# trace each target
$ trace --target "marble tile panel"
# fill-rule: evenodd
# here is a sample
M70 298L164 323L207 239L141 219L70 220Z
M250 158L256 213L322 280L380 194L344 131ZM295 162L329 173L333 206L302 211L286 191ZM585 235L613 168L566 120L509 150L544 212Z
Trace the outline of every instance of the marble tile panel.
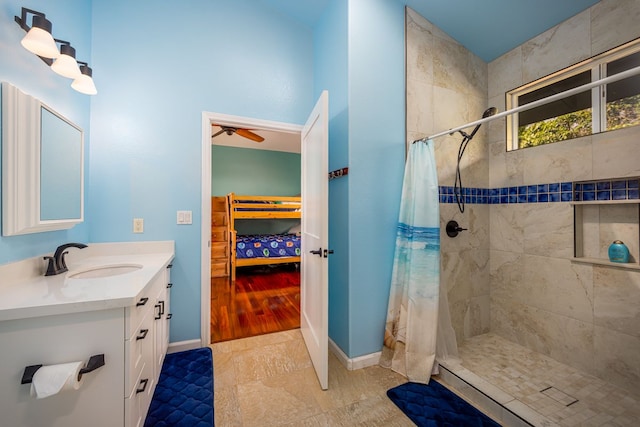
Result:
M464 319L464 337L467 338L490 332L490 298L488 294L470 298Z
M528 254L555 257L569 258L573 256L573 209L568 203L537 203L535 204L527 204L527 211L524 222L524 252Z
M407 80L407 114L406 118L407 126L407 130L413 132L420 133L422 137L435 133L434 124L434 116L433 107L434 103L433 92L433 85L416 79Z
M593 178L592 169L592 159L599 159L595 152L592 156L591 136L566 141L558 142L546 145L522 149L522 166L524 173L524 185L533 184L555 182L588 180Z
M432 53L433 57L433 71L434 83L436 86L449 89L466 96L470 94L470 88L477 83L472 81L469 71L469 51L457 42L439 38L434 38L433 49ZM484 86L486 89L486 81Z
M638 221L639 215L639 204L631 204L629 205L610 205L600 206L599 213L600 224L599 229L599 241L600 245L599 258L608 259L608 249L612 242L618 240L623 241L629 250L630 254L630 262L638 262L639 256L639 242L638 237L640 233Z
M634 177L640 175L640 151L638 148L638 138L640 135L640 127L636 126L628 128L601 133L593 136L593 179L605 179L621 177Z
M315 373L312 367L291 373L265 378L261 380L243 383L237 386L238 390L238 403L242 412L243 426L269 426L299 421L321 413L321 408L316 399L316 395L320 393Z
M516 299L522 303L562 316L568 317L587 323L593 323L594 298L593 281L593 267L589 265L573 263L569 260L565 259L539 256L525 255L523 259L524 263L523 279L518 289Z
M324 425L340 427L362 426L382 427L390 426L399 427L407 427L414 426L414 423L407 417L402 412L390 399L383 395L377 397L359 401L326 412L328 423Z
M239 405L237 387L233 386L234 387L218 388L214 388L214 424L218 426L239 426L243 425L242 414ZM215 381L217 381L217 373L214 373Z
M505 98L505 93L526 83L523 79L523 70L522 47L518 46L494 60L488 64L488 98L498 97Z
M433 25L416 13L408 10L406 18L406 67L407 79L413 79L428 83L433 83L433 59L432 55L433 49L434 39L432 31Z
M290 343L286 342L262 346L252 349L246 350L237 354L234 359L234 367L238 384L242 384L304 369L311 365L306 348L303 341L299 340L295 340Z
M503 118L495 119L489 122L484 125L487 130L487 141L489 144L500 141L503 142L502 147L504 152L506 149L506 119L504 116ZM502 94L488 98L488 107L495 107L498 111L498 113L506 111L505 93Z
M523 165L523 152L519 150L507 152L505 139L503 138L496 142L492 142L489 147L490 152L489 167L489 188L496 188L510 186L524 185L524 179L525 169Z
M593 205L585 205L577 208L581 211L582 217L582 254L584 257L597 258L602 258L600 239L600 216L600 207Z
M441 253L450 252L456 252L468 249L484 250L489 248L489 212L490 206L482 204L466 204L464 213L459 212L457 204L440 204L440 221L441 233L440 237L441 249ZM458 222L459 226L468 229L461 232L454 238L449 237L446 233L446 225L449 220L454 220Z
M500 205L490 205L490 250L508 251L516 253L523 253L524 249L525 225L527 221L528 212L532 209L532 206L525 204L500 204Z
M492 332L537 352L587 372L593 372L594 357L593 350L593 327L591 323L587 323L517 302L495 297L491 297L492 307L491 327ZM579 352L574 349L585 349Z
M465 250L460 252L450 252L441 255L441 282L445 285L448 292L449 302L461 300L465 300L474 296L489 294L489 251L469 250Z
M301 332L297 329L286 331L261 335L229 341L225 345L227 344L231 346L231 351L236 352L246 350L254 350L268 345L288 342L292 342L299 339L301 336ZM213 347L218 347L218 343Z
M230 352L220 352L216 353L214 349L213 359L214 363L214 373L215 377L214 386L214 391L224 388L236 386L237 384L233 360L234 355ZM216 348L215 344L212 348Z
M601 0L590 8L591 20L591 54L596 55L614 47L636 38L640 37L640 26L637 25L640 20L640 3L635 0Z
M516 300L524 277L524 255L520 253L516 253L508 251L491 250L490 255L490 294L492 298L495 297L506 300Z
M640 271L594 266L593 270L594 292L594 322L597 326L640 338Z
M606 378L610 382L631 392L636 398L640 400L640 338L624 334L608 329L596 326L594 333L594 346L596 375L602 378ZM640 417L640 407L636 405L636 422Z
M523 77L525 84L585 59L591 57L590 28L590 12L587 10L561 23L528 41L521 45L523 61Z

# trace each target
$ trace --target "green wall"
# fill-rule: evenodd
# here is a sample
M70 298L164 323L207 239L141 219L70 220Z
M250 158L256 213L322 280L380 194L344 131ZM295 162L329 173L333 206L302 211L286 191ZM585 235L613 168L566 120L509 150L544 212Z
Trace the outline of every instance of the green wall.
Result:
M223 196L231 192L242 195L263 195L294 196L300 194L301 163L300 154L274 151L217 146L213 145L212 150L212 167L211 188L212 196Z
M295 196L300 194L301 167L300 154L274 151L217 146L213 145L212 150L212 183L211 188L212 196L223 196L231 192L241 195L262 195ZM298 219L283 220L239 220L236 224L236 229L239 234L273 234L286 232L293 226L300 223Z

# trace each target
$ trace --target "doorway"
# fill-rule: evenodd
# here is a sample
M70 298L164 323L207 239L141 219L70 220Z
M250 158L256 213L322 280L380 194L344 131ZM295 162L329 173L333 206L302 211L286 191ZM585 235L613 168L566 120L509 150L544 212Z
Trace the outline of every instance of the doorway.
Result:
M328 386L328 254L333 253L328 247L328 154L329 132L329 96L327 91L322 91L304 126L204 112L202 116L202 176L201 237L201 343L210 343L211 253L211 154L211 128L213 123L252 129L279 130L285 132L297 132L300 136L301 160L301 202L300 206L301 232L300 262L302 267L300 289L300 312L301 332L321 388L326 390Z
M289 312L295 305L295 289L289 280L296 275L291 273L291 266L279 266L272 268L267 266L243 267L239 270L242 295L236 295L237 289L236 284L231 282L231 271L224 277L212 277L211 261L212 239L211 233L212 215L211 191L212 185L212 136L221 129L219 125L236 128L249 129L266 137L264 141L258 144L252 141L245 142L242 137L235 135L219 135L214 142L222 146L247 148L248 144L256 144L248 147L262 150L289 151L294 150L291 145L295 141L299 152L302 126L293 124L260 120L244 117L204 112L202 119L202 182L202 240L203 244L201 266L202 287L201 298L201 339L203 344L210 344L215 334L212 328L212 304L222 302L235 301L238 296L243 304L251 304L250 299L259 296L266 305L266 312L269 312L269 305L276 303L284 303ZM287 288L284 295L263 289L264 282L257 278L256 273L273 273L275 278L283 279L279 285ZM222 324L215 325L223 328L228 335L233 315L229 310L236 310L229 303L227 307L221 307L226 316L215 315ZM249 329L256 333L263 329L266 334L273 325L263 325L259 328L244 327L246 333ZM222 300L213 302L217 292ZM296 319L299 325L299 300ZM251 320L252 312L247 312L247 320ZM284 320L285 324L290 326L289 320ZM299 269L296 273L299 281ZM251 288L247 294L247 287Z

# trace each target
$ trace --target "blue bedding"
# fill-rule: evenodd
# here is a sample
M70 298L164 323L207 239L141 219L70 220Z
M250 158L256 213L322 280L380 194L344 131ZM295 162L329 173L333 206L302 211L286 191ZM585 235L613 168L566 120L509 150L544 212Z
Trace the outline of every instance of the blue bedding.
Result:
M301 251L300 244L300 236L293 234L279 234L275 235L253 235L237 236L236 243L236 256L238 259L243 258L268 258L291 257L300 256Z

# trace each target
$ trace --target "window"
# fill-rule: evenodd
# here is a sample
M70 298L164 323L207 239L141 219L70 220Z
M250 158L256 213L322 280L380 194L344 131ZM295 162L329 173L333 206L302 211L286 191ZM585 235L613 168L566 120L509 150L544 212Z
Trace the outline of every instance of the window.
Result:
M507 149L512 150L546 144L590 135L596 133L623 128L640 124L640 74L602 86L598 86L553 102L511 115L507 121ZM640 66L640 38L624 45L506 93L507 108L512 109L589 83Z

